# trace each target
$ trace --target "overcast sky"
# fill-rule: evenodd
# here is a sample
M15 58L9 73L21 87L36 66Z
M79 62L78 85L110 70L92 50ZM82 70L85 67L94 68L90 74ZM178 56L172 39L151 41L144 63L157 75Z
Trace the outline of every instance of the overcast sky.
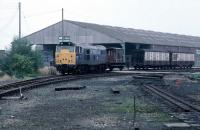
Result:
M64 18L70 20L94 23L108 25L125 27L165 32L183 34L189 35L200 36L200 0L0 0L0 49L5 49L6 45L8 47L14 36L18 36L18 2L20 1L22 4L22 35L25 36L34 32L57 22L61 20L61 8L64 8Z

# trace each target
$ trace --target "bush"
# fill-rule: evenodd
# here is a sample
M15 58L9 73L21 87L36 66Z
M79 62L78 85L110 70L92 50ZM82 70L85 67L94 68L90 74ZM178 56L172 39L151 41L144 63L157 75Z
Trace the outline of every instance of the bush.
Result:
M11 44L11 49L9 52L7 49L7 52L5 56L0 59L1 69L4 72L11 76L15 76L19 78L23 78L23 77L37 72L39 67L42 66L42 57L40 52L38 51L33 51L31 50L31 46L27 40L23 39L14 39L14 40Z
M31 59L29 59L31 58L23 55L18 54L14 54L12 58L12 62L10 68L11 66L11 70L13 70L15 76L16 74L16 77L22 77L28 74L32 74L34 72L33 63Z

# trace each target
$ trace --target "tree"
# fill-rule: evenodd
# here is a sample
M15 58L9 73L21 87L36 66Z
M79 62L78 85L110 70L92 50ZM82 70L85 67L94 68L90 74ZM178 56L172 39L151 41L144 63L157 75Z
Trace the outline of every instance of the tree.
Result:
M38 51L32 51L31 48L31 44L25 39L14 39L12 43L11 44L11 49L5 56L0 59L1 66L1 70L8 74L12 76L14 75L21 78L30 74L32 74L38 71L38 69L42 64L42 57L40 52Z

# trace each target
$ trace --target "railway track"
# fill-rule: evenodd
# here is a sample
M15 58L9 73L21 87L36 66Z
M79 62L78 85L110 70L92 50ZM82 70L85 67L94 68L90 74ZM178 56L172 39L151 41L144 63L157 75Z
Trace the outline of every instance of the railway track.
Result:
M34 88L37 88L45 85L54 84L56 83L69 81L81 79L94 78L101 77L118 76L127 75L131 75L127 73L121 74L123 73L105 73L103 74L95 74L79 75L75 75L57 76L53 76L38 78L29 80L21 81L13 83L11 83L0 86L0 98L2 98L2 97L17 93L19 93L20 89L23 91Z
M38 81L47 79L52 78L57 76L45 76L47 77L43 77L31 79L22 81L19 81L11 83L0 85L0 91L6 89L13 88L11 87L16 87L28 84L30 83L30 84Z
M192 105L192 104L181 99L165 91L154 86L152 86L144 85L145 89L149 90L155 94L161 97L169 102L173 104L184 111L185 112L200 112L200 106L194 105Z

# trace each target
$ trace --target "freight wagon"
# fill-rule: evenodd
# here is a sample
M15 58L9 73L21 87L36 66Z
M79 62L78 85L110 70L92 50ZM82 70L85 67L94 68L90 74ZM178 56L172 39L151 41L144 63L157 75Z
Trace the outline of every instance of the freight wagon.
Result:
M112 72L113 68L119 68L119 70L122 70L124 68L125 64L123 56L124 52L125 51L121 48L113 48L109 47L111 48L107 48L107 55L108 63L108 67Z
M137 50L131 55L133 55L132 59L132 63L135 69L147 69L152 68L163 69L167 69L184 68L191 68L194 64L194 54L190 53L181 53L163 52L159 51L143 50Z
M194 54L188 53L172 53L171 56L172 54L171 58L172 57L171 63L170 63L172 67L173 67L186 68L184 67L190 68L194 65L195 59Z

